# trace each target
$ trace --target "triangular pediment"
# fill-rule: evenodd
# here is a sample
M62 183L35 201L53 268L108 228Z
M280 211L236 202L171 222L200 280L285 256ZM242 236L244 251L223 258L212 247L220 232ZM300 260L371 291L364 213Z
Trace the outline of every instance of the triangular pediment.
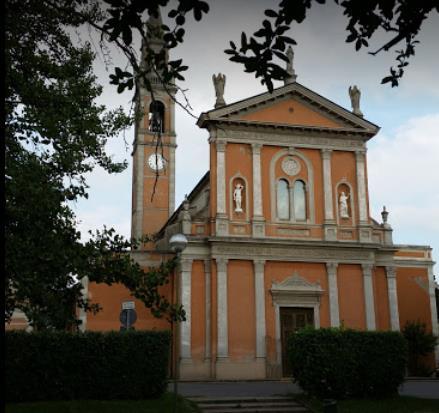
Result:
M372 135L376 134L379 130L378 126L374 124L299 84L296 82L276 89L272 93L268 92L255 96L203 113L198 120L199 127L206 127L209 122L233 122L239 124L273 126L320 128L338 131L346 130L363 132Z
M300 290L303 291L315 292L319 292L323 291L319 283L312 283L306 280L305 278L301 277L296 270L292 275L281 282L277 283L278 282L272 282L272 291L296 291Z

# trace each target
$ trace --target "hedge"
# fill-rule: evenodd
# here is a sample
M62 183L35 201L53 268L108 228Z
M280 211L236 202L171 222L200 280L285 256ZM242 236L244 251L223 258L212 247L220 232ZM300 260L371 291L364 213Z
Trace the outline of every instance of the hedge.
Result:
M48 400L93 399L105 400L112 399L142 399L159 397L166 390L169 357L170 337L169 332L147 331L129 331L104 333L94 332L79 333L57 332L40 332L36 333L14 332L6 332L5 395L6 402L18 402Z
M403 382L407 360L407 343L401 334L397 332L369 332L330 328L316 330L307 328L290 335L288 342L288 354L294 379L305 392L322 399L327 398L341 399L351 397L383 397L397 394L398 386Z

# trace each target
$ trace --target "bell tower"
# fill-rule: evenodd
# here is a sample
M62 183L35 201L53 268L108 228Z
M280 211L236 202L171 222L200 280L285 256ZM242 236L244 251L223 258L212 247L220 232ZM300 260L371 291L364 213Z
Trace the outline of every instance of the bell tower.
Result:
M151 235L160 230L170 215L174 212L175 202L175 160L176 138L174 122L175 116L175 109L173 97L175 93L175 85L169 84L164 86L160 80L158 72L148 61L148 50L143 43L140 67L147 70L147 78L151 85L152 92L145 87L145 82L141 80L136 105L136 113L140 113L135 125L135 137L133 145L132 210L132 220L131 233L133 238L139 238L145 235ZM147 23L148 40L150 49L157 53L163 50L164 43L161 28L162 22L160 14L157 18L151 16ZM165 55L165 61L168 62L167 49Z

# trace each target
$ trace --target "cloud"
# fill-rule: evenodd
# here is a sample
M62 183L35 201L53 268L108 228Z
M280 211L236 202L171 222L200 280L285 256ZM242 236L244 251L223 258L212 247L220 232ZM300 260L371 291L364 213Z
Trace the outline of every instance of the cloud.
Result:
M370 145L368 155L369 190L373 217L378 218L383 205L390 211L389 220L394 230L394 241L400 243L418 243L430 245L434 248L434 255L438 256L439 246L439 140L438 136L439 126L439 113L408 119L391 135L378 135Z

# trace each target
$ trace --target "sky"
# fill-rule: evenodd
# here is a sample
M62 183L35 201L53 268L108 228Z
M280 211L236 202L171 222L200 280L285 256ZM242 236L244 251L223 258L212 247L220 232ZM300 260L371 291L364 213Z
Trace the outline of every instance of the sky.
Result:
M400 244L430 245L433 249L433 258L439 259L439 84L438 80L439 56L437 45L439 38L439 13L432 14L423 26L414 58L410 62L400 86L396 88L381 84L381 79L388 75L389 67L394 65L394 51L372 56L365 51L355 52L353 44L345 44L347 21L339 7L334 4L321 6L315 3L306 20L301 25L293 25L287 34L296 40L294 64L298 82L350 110L348 87L355 84L361 89L361 109L367 119L381 127L380 131L368 144L368 185L372 217L381 222L380 212L384 204L389 212L389 222L392 226L394 242ZM232 40L239 42L241 32L252 33L260 27L266 7L276 8L277 1L266 0L228 0L210 1L209 12L200 23L189 18L184 44L172 51L171 59L181 58L189 68L185 75L186 81L178 83L186 92L196 118L202 112L212 109L215 101L212 74L220 72L226 74L225 98L227 104L267 91L252 74L245 73L240 65L230 62L223 52ZM86 238L87 230L113 226L121 235L130 236L132 158L131 149L134 133L133 127L117 140L106 145L108 152L117 160L127 159L130 165L125 172L117 175L110 175L98 168L88 176L89 199L78 201L74 206L80 229ZM196 120L177 107L175 120L178 146L176 154L176 207L208 169L208 133L196 127ZM110 108L121 105L128 109L132 95L128 93L118 95L108 79L109 72L98 55L94 67L99 81L104 87L100 102ZM372 44L378 47L388 38L381 32ZM123 57L113 50L113 63L123 65Z

